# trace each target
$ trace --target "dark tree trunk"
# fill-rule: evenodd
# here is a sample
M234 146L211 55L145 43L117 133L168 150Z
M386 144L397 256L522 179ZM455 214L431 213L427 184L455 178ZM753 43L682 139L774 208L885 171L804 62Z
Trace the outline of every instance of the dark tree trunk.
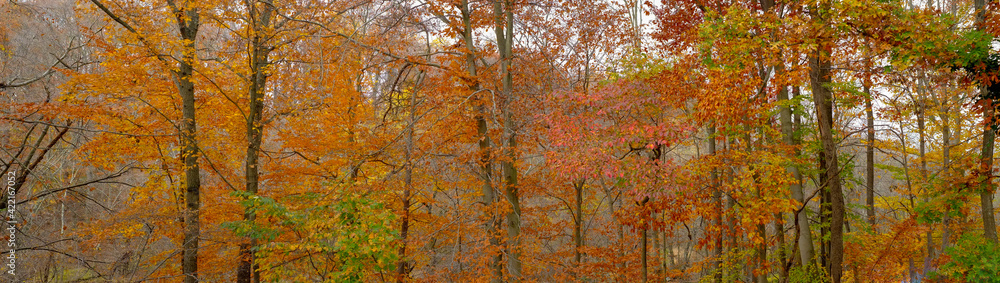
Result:
M197 131L195 111L195 91L193 79L196 54L197 33L200 25L200 18L197 8L181 7L173 7L177 18L181 37L185 41L184 52L175 76L179 95L182 101L182 115L183 119L181 136L184 146L182 152L185 168L185 197L186 207L184 220L185 226L182 248L182 269L185 283L193 283L198 282L198 257L200 230L200 173L198 164L199 152L196 136Z
M245 191L250 195L256 195L259 190L259 174L260 170L259 157L263 135L263 128L262 119L267 78L265 68L270 64L269 59L270 48L267 44L265 32L270 29L273 7L269 2L258 6L256 2L246 2L250 20L250 47L248 59L250 68L249 109L246 124L248 142L245 165ZM248 243L241 244L239 249L240 257L240 262L237 272L237 283L247 283L259 281L255 267L255 256L253 250L257 243L256 239L250 238ZM255 215L252 207L247 207L244 213L244 221L252 224L255 220Z
M981 213L983 221L984 235L990 242L996 244L998 242L993 204L993 199L994 187L992 183L992 175L994 148L996 133L995 105L993 99L983 99L984 107L983 117L985 121L984 125L982 146L981 151L981 183L980 187L981 205ZM985 30L985 15L987 4L987 0L974 0L974 8L976 12L975 25L977 30ZM980 96L986 96L989 91L989 87L980 85Z

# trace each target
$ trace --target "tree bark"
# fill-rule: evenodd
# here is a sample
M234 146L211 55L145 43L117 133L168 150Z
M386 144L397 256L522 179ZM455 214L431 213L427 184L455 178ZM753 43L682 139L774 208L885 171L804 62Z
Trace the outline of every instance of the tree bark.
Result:
M406 161L406 167L404 175L404 183L402 201L402 212L400 234L400 245L398 249L398 253L399 257L397 265L397 282L404 282L409 276L409 269L408 262L406 258L407 240L410 223L411 191L413 190L413 167L412 154L414 146L414 131L416 120L416 92L410 93L409 118L406 141L406 148L404 154L404 158Z
M776 254L778 266L783 267L788 257L788 248L785 237L785 230L784 213L779 212L775 214L775 224L774 222L775 235L778 244L776 250ZM779 269L779 281L785 282L788 277L788 270L784 268Z
M642 281L640 282L648 282L648 248L647 250L648 244L648 229L644 227L640 230L641 236L641 259L642 269L641 267Z
M499 233L500 223L495 211L496 196L492 181L492 144L488 133L489 129L486 120L487 111L485 107L486 102L479 93L481 87L477 80L478 75L476 62L475 47L473 40L472 20L468 0L463 0L459 3L462 16L463 27L462 38L467 50L466 57L466 65L469 76L474 81L470 83L470 90L475 98L473 105L476 115L479 157L479 171L482 182L482 201L485 206L484 213L488 219L484 226L488 241L491 249L500 246L500 237ZM502 254L490 251L489 267L492 273L490 279L491 283L502 283Z
M930 91L929 88L918 92L917 113L918 137L920 165L920 176L921 186L924 195L923 202L929 202L929 196L926 154L926 97L924 94L925 91ZM928 229L925 233L926 254L921 275L921 280L925 277L930 268L931 262L935 255L933 240L933 223L929 223Z
M259 190L259 157L263 135L262 118L267 78L266 67L270 64L269 55L271 48L267 45L264 33L270 28L273 11L273 7L270 3L266 3L259 8L256 1L246 1L249 16L250 48L248 57L250 69L249 108L246 125L248 144L246 152L245 169L245 191L250 195L256 195ZM258 274L255 270L255 256L253 250L257 243L256 239L251 238L248 243L241 244L239 249L240 257L240 262L237 272L237 282L242 283L259 282ZM255 223L254 207L247 207L244 213L244 221L248 223Z
M582 197L585 180L582 180L575 184L574 185L575 201L574 214L574 232L573 236L574 244L574 258L575 268L579 271L582 263L582 258L581 249L583 244L582 229L582 205L583 199ZM576 271L577 279L580 279L579 272Z
M582 231L583 213L582 209L583 195L583 190L586 183L586 178L582 178L578 183L574 184L575 203L574 222L574 253L575 271L576 279L580 281L580 269L582 265L582 255L581 250L583 243L583 235ZM586 53L584 73L583 90L584 94L589 94L590 65L591 55L588 49Z
M819 213L820 223L822 223L820 230L820 251L818 259L820 264L823 268L828 270L829 266L829 249L830 245L829 238L830 232L829 225L824 225L830 223L831 208L829 192L827 184L828 180L827 175L825 170L826 166L826 160L825 153L821 150L818 154L818 167L820 171L817 178L820 182L817 186L819 198Z
M799 250L800 262L801 266L808 266L812 264L814 249L812 236L808 221L806 201L801 183L802 177L798 167L793 166L789 166L788 170L793 176L795 183L789 185L792 197L802 205L795 213L795 223L797 231L797 246ZM783 135L783 142L787 145L798 145L794 137L793 118L791 106L783 106L780 111L781 130ZM779 101L788 99L788 94L786 89L782 89L778 95Z
M648 221L644 221L639 230L640 236L640 248L641 270L641 274L642 282L648 282L648 233L649 223ZM642 212L642 217L644 218L649 216L648 210L646 206L649 200L649 197L644 197L642 201L636 202L638 210Z
M198 164L199 150L197 139L196 106L195 108L194 64L197 59L197 35L200 25L199 9L194 7L186 1L179 5L174 1L168 0L167 4L175 16L179 34L183 43L183 51L176 70L171 71L177 88L178 95L181 99L182 119L179 136L182 147L180 156L184 164L184 181L183 185L184 197L184 210L182 211L183 233L181 252L181 266L183 282L188 283L198 283L198 257L200 230L199 218L200 204L200 172ZM113 12L99 0L90 1L114 21L136 36L145 45L150 49L156 58L165 63L173 62L166 59L169 55L156 51L156 46L148 41L138 30Z
M985 106L984 115L985 124L983 131L983 140L981 150L981 165L980 170L982 175L980 185L981 211L983 222L984 235L987 240L994 244L998 242L997 237L995 219L993 204L993 197L994 187L992 183L992 171L993 165L994 145L996 133L994 129L996 124L993 117L995 113L993 102L991 99L984 99ZM981 87L981 92L987 91L985 87Z
M875 177L874 172L874 145L875 139L874 122L872 102L873 97L870 89L871 85L869 80L865 79L864 85L865 99L865 108L867 124L866 164L866 213L868 223L872 230L876 232L876 218L874 202L874 181Z
M197 34L200 23L200 17L197 8L177 7L172 5L175 13L181 36L184 41L184 51L178 69L175 73L176 83L182 102L182 115L183 119L181 136L184 142L182 153L185 167L185 197L186 207L184 223L186 227L183 238L182 253L182 270L185 283L193 283L198 282L198 257L200 230L200 174L198 162L199 152L196 135L197 129L195 111L195 91L193 79L194 69L193 65L196 59L196 50Z
M950 98L944 98L944 110L940 115L940 119L942 120L943 156L943 174L945 179L950 179L951 175L951 169L950 171L951 161L950 157L951 147L951 132L950 107L949 103L951 102ZM950 220L951 207L947 207L942 221L943 231L940 250L943 252L947 250L951 230L949 226Z
M724 205L717 171L713 169L710 174L710 185L712 186L713 200L715 208L715 221L719 232L716 236L714 249L713 253L715 258L713 264L715 271L714 278L715 282L720 283L723 281L722 259L723 255L723 228L724 224L723 219ZM709 141L707 154L710 156L715 154L717 145L716 138L716 130L714 124L708 127L708 137Z
M992 175L994 148L996 133L995 107L992 99L983 99L984 107L983 117L984 121L983 138L980 157L981 159L980 169L982 177L980 188L981 206L981 213L983 221L984 235L991 243L996 244L998 243L996 228L996 222L994 213L993 200L994 187L992 183ZM976 30L985 31L985 15L987 0L974 0L974 8L976 13L975 24ZM989 90L986 86L980 85L980 96L984 96L988 94Z
M502 159L501 164L504 183L504 195L511 208L506 215L507 221L507 268L512 282L519 282L522 278L521 247L520 243L521 225L521 210L519 201L518 174L515 166L517 145L516 140L516 131L513 119L512 107L514 100L512 81L512 71L513 15L513 2L509 0L493 0L496 39L501 59L502 87L501 91L503 100L501 112L503 117Z
M830 74L831 66L830 55L832 51L832 44L825 33L827 28L825 27L820 29L818 49L809 57L810 75L810 80L817 117L819 132L825 158L824 162L825 178L821 179L823 189L829 193L830 213L830 223L829 254L828 273L832 278L834 283L840 283L842 275L844 214L845 210L843 195L839 173L839 166L836 141L833 136L833 101L832 94L828 87L832 80ZM814 15L815 20L825 25L825 20L818 18L820 15Z

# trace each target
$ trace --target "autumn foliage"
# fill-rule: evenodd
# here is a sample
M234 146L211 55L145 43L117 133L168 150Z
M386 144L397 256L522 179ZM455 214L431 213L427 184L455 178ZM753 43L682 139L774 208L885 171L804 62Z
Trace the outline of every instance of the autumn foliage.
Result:
M18 258L0 274L18 282L863 282L991 282L1000 278L1000 253L996 233L995 175L1000 19L997 1L859 1L855 0L759 1L669 0L642 1L522 0L334 1L28 0L0 2L0 163L11 177L4 216L16 214L15 235L4 234Z

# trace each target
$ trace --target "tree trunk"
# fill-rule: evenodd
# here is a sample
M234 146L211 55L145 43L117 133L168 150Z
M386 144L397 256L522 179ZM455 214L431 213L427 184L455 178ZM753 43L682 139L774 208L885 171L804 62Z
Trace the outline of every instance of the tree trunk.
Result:
M926 104L925 106L926 97L923 91L929 91L929 88L917 92L919 93L917 105L917 118L919 145L920 171L920 175L924 197L923 201L926 203L930 201L929 196L926 154ZM925 233L926 254L921 274L921 278L925 278L931 266L931 262L935 256L933 240L933 232L934 228L933 223L928 223L928 229Z
M179 137L182 145L181 154L184 164L184 208L182 212L183 230L183 237L181 251L181 268L184 283L198 283L198 257L200 230L199 218L200 212L200 172L198 164L199 150L197 142L197 125L196 121L195 92L193 77L197 51L197 36L200 25L199 9L186 1L179 6L173 1L166 2L175 16L179 34L183 42L183 51L176 70L172 71L178 94L181 99L182 119ZM138 36L140 41L153 48L137 30L115 14L98 0L90 1L113 20L132 33ZM166 63L165 57L169 54L154 54L157 58Z
M779 267L783 267L788 257L787 242L786 244L784 224L785 226L784 218L784 214L779 212L775 216L775 224L774 222L775 235L777 238L778 246L777 244L776 252L777 262ZM785 281L788 277L788 270L783 268L779 269L779 281Z
M665 271L668 266L673 266L676 264L677 260L676 261L677 256L674 251L674 245L670 238L666 233L663 234L664 240L664 245L663 245L665 257L665 261L663 264Z
M822 145L825 158L824 162L825 178L820 180L825 191L829 192L830 212L830 220L829 256L828 273L833 279L833 283L840 283L842 275L843 245L843 231L845 207L839 174L839 166L836 141L833 136L833 101L832 94L828 87L832 80L830 73L831 63L829 57L832 51L832 43L822 35L819 35L820 39L819 48L815 53L810 55L809 61L810 69L810 79L817 116L817 121ZM826 27L820 29L825 31ZM818 21L824 21L817 18Z
M792 166L788 168L792 174L795 181L790 187L792 195L802 206L796 211L794 219L797 231L796 241L801 265L808 266L813 264L813 257L815 253L812 235L808 220L808 209L802 185L802 174L797 167ZM792 113L791 107L784 107L781 111L781 118L783 138L784 143L792 145L799 145L798 140L794 137L795 125L801 123L799 115ZM793 88L793 97L798 96L800 91L798 86ZM781 99L782 92L779 92L779 99ZM787 91L783 94L787 96ZM798 149L795 153L798 154Z
M721 283L723 279L722 261L723 253L723 231L722 227L724 226L723 217L724 208L723 205L722 192L719 183L718 172L713 169L710 174L710 184L713 188L713 202L715 206L715 222L720 232L716 235L714 251L713 252L715 258L713 264L715 270L714 279L716 283ZM707 154L710 156L715 154L717 145L716 140L716 130L714 124L708 127L708 150Z
M761 243L756 243L754 265L750 271L750 275L754 282L765 283L767 282L766 276L767 254L767 242L766 223L757 223L755 229L756 235L761 239ZM746 146L745 151L748 152L753 152L753 146L754 142L750 133L746 133L744 138ZM756 188L754 193L757 199L763 199L762 188ZM759 174L755 173L752 176L752 180L754 184L761 184L761 182ZM749 171L756 173L755 166L751 165L747 167Z
M513 282L518 282L522 279L521 247L520 243L521 225L521 211L518 193L518 173L515 166L517 145L515 127L513 119L512 107L514 100L512 81L513 12L512 0L494 0L494 10L495 32L501 58L502 86L501 90L503 101L502 106L503 124L502 155L501 164L504 183L504 194L510 206L510 210L507 214L507 260L509 276Z
M831 209L828 186L826 185L828 182L827 174L825 170L826 166L826 161L825 152L821 151L817 154L819 172L817 180L819 180L821 184L817 184L817 188L820 201L819 204L819 213L820 223L827 224L830 222ZM821 225L820 232L820 248L819 263L823 268L828 269L829 265L829 238L830 232L829 225Z
M726 241L731 249L737 249L739 245L738 241L739 237L737 229L738 221L736 215L730 214L726 219L727 223L726 236ZM725 170L725 182L729 184L735 184L735 171L732 166L728 166ZM724 208L724 211L736 211L736 201L732 195L727 195ZM728 136L725 136L725 141L723 151L733 150L734 139ZM731 274L731 276L735 276L735 274Z
M574 273L578 281L582 278L578 275L581 271L582 257L581 249L583 244L582 226L583 218L582 204L583 200L583 190L586 183L586 178L582 178L577 184L574 184L575 203L574 222L574 255L575 269ZM583 88L584 94L589 94L590 62L591 58L589 49L587 51L585 61Z
M641 270L642 276L642 282L648 282L648 248L647 250L648 242L648 228L644 228L640 230L641 236L641 262L642 266Z
M198 282L198 257L200 230L199 214L200 206L200 173L198 163L199 152L196 135L197 131L195 112L195 91L193 79L194 71L193 65L196 59L196 43L200 19L197 8L179 7L174 7L181 36L184 41L184 51L178 69L175 74L178 93L182 101L182 115L183 119L181 136L184 146L182 153L185 167L185 197L186 207L184 223L186 227L183 237L182 254L182 271L185 283L193 283Z
M757 224L756 231L757 235L761 238L763 242L759 243L756 252L757 261L756 265L757 265L753 273L755 273L756 282L765 283L767 282L767 268L766 270L767 262L767 243L766 224L760 223L762 224ZM758 192L758 197L762 197Z
M402 200L402 211L400 235L400 246L398 250L399 257L397 265L397 282L403 282L409 275L409 267L406 258L407 240L409 229L411 198L411 192L413 189L413 168L412 155L414 144L414 129L416 121L416 92L410 94L409 124L407 130L406 145L406 149L404 153L404 157L406 161L406 167L404 175L404 184Z
M813 259L814 249L812 236L807 217L807 209L806 202L801 183L801 173L797 167L789 165L788 170L793 176L797 182L789 185L791 196L802 205L796 212L795 217L797 232L797 238L796 240L799 251L801 266L810 266ZM783 142L787 145L796 145L793 126L792 115L792 110L790 106L783 106L780 111L781 130L783 135ZM779 101L788 99L788 95L787 90L783 88L778 94Z
M266 88L267 76L265 68L270 64L269 59L270 47L266 45L266 31L270 29L273 6L267 3L258 8L255 2L246 2L250 20L250 35L249 65L251 69L249 92L249 109L246 124L248 143L245 164L245 191L250 195L257 195L259 188L259 156L263 134L262 115ZM259 279L255 270L255 257L253 250L256 245L256 239L251 238L248 243L241 244L239 249L240 257L240 262L237 272L237 278L236 282L243 283L257 282ZM244 213L244 221L252 224L255 220L254 207L247 207Z
M621 192L617 191L609 206L608 214L610 219L616 223L617 241L615 247L618 253L618 258L624 258L626 254L626 251L624 239L624 223L615 217L615 213L618 209L622 209L622 204L619 204L617 209L615 208L615 203L618 202L621 197ZM618 282L624 282L625 278L625 270L627 266L626 261L622 260L617 263Z
M757 249L757 271L756 282L767 282L767 274L766 270L767 262L767 244L766 223L759 223L757 226L757 234L762 240ZM759 2L762 11L766 14L772 13L776 18L780 16L780 11L775 8L775 0L760 0ZM781 222L780 218L781 214L777 213L775 232L781 241L778 247L779 255L779 262L784 262L781 259L780 250L784 247L782 234L783 230L777 223ZM775 72L778 76L783 73L784 66L784 62L782 61L774 65ZM761 72L762 84L762 89L767 89L769 79L766 72ZM786 86L780 84L782 94L783 92L787 99L787 91ZM757 196L762 199L763 195L761 189L757 189ZM751 143L748 134L748 152L751 152L749 148ZM758 179L757 173L753 179Z
M482 182L482 201L486 207L484 211L488 220L484 225L490 248L499 247L500 243L499 227L500 223L495 211L496 197L492 182L492 146L488 131L486 119L488 112L485 107L486 102L481 95L477 94L480 90L480 84L475 80L470 87L475 97L473 104L476 114L477 133L479 140L478 144L479 156L479 169ZM475 46L473 42L473 31L471 25L471 15L468 0L462 0L459 7L462 14L463 29L462 34L464 43L467 49L466 58L466 63L469 76L474 79L478 77L475 50ZM489 267L492 272L491 283L497 283L502 282L502 268L501 264L502 256L499 252L490 251Z
M995 218L993 204L993 196L994 188L992 182L992 175L994 148L996 134L995 107L992 99L983 99L985 109L983 114L984 122L983 139L981 151L981 171L983 175L980 187L981 205L981 211L985 236L990 242L994 244L998 243ZM974 0L974 6L976 14L975 23L976 30L985 30L985 16L987 0ZM986 86L980 85L980 96L985 96L990 91Z
M574 232L573 236L574 244L574 259L575 267L577 270L577 279L580 279L578 272L582 263L582 258L581 249L583 244L582 229L582 203L583 199L582 197L585 180L582 180L575 184L574 185L575 196L574 219Z
M874 145L875 137L874 122L872 102L873 97L870 88L870 81L866 79L863 87L865 94L865 108L867 124L866 164L866 213L868 223L872 230L876 232L876 218L874 202L874 181L875 177L874 172Z
M993 196L994 188L992 182L992 175L994 148L994 144L996 133L994 129L995 122L993 117L995 113L992 99L984 99L985 106L984 115L985 123L983 133L983 140L981 150L981 165L980 170L982 175L980 187L981 207L981 211L983 222L984 236L992 243L997 243L997 237L995 219L993 204ZM980 92L985 92L986 88L982 86Z
M661 236L663 234L658 231L652 231L653 245L653 249L656 253L656 257L655 257L658 261L655 270L656 273L659 278L664 278L665 269L662 265L666 262L664 256L665 253L663 252L661 242L662 241Z
M950 108L950 98L944 98L944 110L939 117L942 121L943 165L942 171L945 179L950 179L951 175L950 164L951 137ZM951 230L949 226L950 222L950 217L951 207L947 207L942 221L943 229L940 251L944 252L947 249Z

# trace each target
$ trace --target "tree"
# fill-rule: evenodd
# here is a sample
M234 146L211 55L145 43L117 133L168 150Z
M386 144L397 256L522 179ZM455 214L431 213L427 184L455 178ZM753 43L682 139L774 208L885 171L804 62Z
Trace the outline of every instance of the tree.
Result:
M993 104L993 99L989 98L991 94L990 93L989 83L984 82L980 89L980 96L986 98L982 100L984 112L983 111L984 126L981 151L980 150L981 162L980 169L982 176L980 197L981 201L981 214L983 221L984 234L987 240L997 245L998 241L996 229L996 223L993 205L993 199L994 189L992 180L994 148L996 132L996 128L994 119L996 107ZM974 24L976 30L981 31L985 29L985 25L987 0L974 0L975 21Z
M992 200L993 90L995 78L995 3L878 1L578 1L300 1L252 0L229 2L92 0L84 5L29 0L0 3L0 13L18 23L0 28L0 89L7 107L0 111L0 166L17 171L10 213L24 220L7 239L18 244L18 281L145 281L172 278L194 281L421 282L591 281L838 282L960 281L989 277L992 248L968 244L994 234Z
M246 152L245 173L245 192L251 195L257 194L260 182L259 177L260 163L258 162L263 136L263 113L265 92L267 84L267 78L266 69L270 63L269 54L275 48L266 43L267 39L273 36L269 32L272 28L272 21L275 16L274 3L269 1L245 1L246 9L248 16L247 33L250 41L248 53L250 69L248 76L249 80L249 105L246 117L246 128L248 144ZM255 282L259 281L259 273L254 270L254 255L252 250L256 245L256 239L251 239L250 243L240 244L240 254L241 262L237 272L237 282L244 283ZM244 214L244 220L251 223L255 221L256 215L252 210L248 209Z
M181 154L184 161L184 197L185 203L184 220L185 226L182 253L182 272L185 277L184 282L198 282L198 259L199 239L201 230L199 221L201 178L198 164L199 150L197 139L197 132L194 77L194 64L196 64L196 48L198 31L201 24L200 19L200 8L192 3L186 1L179 3L172 1L166 2L175 17L179 38L183 47L180 51L180 57L176 66L177 70L172 72L176 84L177 94L182 100L183 117L181 122L180 135L184 145ZM167 58L175 55L155 51L157 46L125 19L119 16L98 0L90 1L109 17L131 33L140 41L150 49L154 56L167 63Z

